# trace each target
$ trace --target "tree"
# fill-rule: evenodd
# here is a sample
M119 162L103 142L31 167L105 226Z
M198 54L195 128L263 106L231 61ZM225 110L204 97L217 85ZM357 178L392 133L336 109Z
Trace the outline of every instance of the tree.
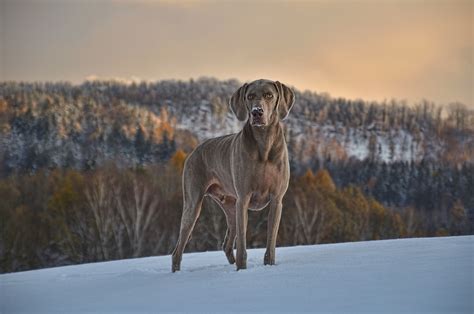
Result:
M94 244L98 247L98 252L101 260L108 260L115 256L114 252L116 248L117 257L122 258L126 256L124 252L123 230L124 228L115 211L115 201L113 192L113 188L117 183L109 174L101 171L91 177L88 185L85 190L86 203L88 208L93 214L93 220L97 238ZM115 245L111 246L111 241L115 241Z
M179 149L178 149L171 158L170 160L172 165L176 168L178 174L181 174L183 170L184 166L184 163L186 158L186 154L183 150Z
M457 235L464 234L467 230L467 215L466 210L462 202L458 199L453 204L449 211L449 224L448 222L449 230L449 235Z
M158 203L158 199L151 189L152 187L148 185L144 177L135 173L130 173L126 175L122 184L114 186L114 196L117 202L117 210L123 224L124 224L126 232L131 248L132 256L136 257L140 256L143 252L145 241L149 233L149 229L152 222L158 218L160 212L157 207Z
M314 177L314 183L320 188L329 191L333 192L337 189L328 171L324 169L321 169L317 171L315 176ZM311 173L308 175L311 176Z
M84 195L80 192L84 190L84 180L82 175L75 171L69 170L63 174L56 172L53 179L53 191L51 197L49 198L47 211L44 212L43 216L48 226L54 226L51 230L54 239L62 252L66 253L70 260L76 262L83 262L88 260L87 247L90 238L88 224L89 218L84 207Z

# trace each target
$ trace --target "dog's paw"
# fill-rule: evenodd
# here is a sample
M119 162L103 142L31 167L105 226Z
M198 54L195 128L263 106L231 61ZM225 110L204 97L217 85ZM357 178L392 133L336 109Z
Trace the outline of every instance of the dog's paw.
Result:
M275 257L274 255L267 252L266 251L264 258L264 265L275 265Z
M172 264L172 271L173 273L177 271L180 271L180 264Z
M243 250L241 250L237 249L236 260L236 264L237 270L244 269L248 268L247 267L247 253L245 249Z
M179 256L172 255L172 265L171 269L173 273L180 270L181 258L177 257Z
M235 258L233 254L234 253L228 253L230 254L226 254L226 256L228 260L229 264L234 264L235 262Z
M247 264L248 263L244 262L243 263L239 265L239 263L235 264L237 265L236 269L237 271L245 269L247 269Z
M237 258L236 261L236 265L237 271L242 269L246 269L247 267L247 260L245 259L241 259Z

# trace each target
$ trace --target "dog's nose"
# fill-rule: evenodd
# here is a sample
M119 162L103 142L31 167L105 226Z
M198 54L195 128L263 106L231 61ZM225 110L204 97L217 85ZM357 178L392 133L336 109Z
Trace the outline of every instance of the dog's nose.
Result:
M263 114L263 109L260 107L256 107L254 108L253 108L251 112L252 114L252 116L257 117L257 116L261 117Z

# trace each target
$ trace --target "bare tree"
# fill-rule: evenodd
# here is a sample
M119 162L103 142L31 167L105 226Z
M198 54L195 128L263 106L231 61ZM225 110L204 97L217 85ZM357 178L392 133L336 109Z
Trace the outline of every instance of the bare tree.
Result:
M311 244L320 243L321 239L321 233L323 224L325 220L324 213L319 203L315 202L308 201L306 197L301 197L301 195L295 195L294 199L295 203L295 217L297 221L299 228L296 229L295 236L297 238L301 238L304 244Z
M85 194L88 208L92 211L94 218L95 226L97 231L98 237L99 248L102 255L103 259L107 260L111 257L109 252L110 242L113 238L118 244L118 250L120 259L124 256L121 236L114 233L114 227L117 228L117 220L114 212L113 195L110 191L111 179L106 177L102 172L93 177L91 183L85 190Z
M155 195L151 193L151 188L143 180L139 180L134 173L131 179L131 186L129 190L124 188L120 185L116 185L113 187L114 191L114 196L116 200L117 210L122 222L124 225L130 243L133 257L137 257L141 255L143 251L143 246L148 233L149 228L152 221L157 218L159 212L157 207L158 203L158 199Z

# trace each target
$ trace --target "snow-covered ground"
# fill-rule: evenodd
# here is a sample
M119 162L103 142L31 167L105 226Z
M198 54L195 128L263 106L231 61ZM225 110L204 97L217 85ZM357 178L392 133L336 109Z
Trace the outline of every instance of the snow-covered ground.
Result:
M0 275L0 313L25 312L31 313L122 312L217 312L299 312L388 313L431 313L435 312L454 313L473 313L473 262L474 236L459 237L410 239L277 248L277 266L263 266L263 249L248 250L248 270L236 272L234 265L228 265L222 252L184 254L181 273L170 273L170 256L153 257L55 268Z

